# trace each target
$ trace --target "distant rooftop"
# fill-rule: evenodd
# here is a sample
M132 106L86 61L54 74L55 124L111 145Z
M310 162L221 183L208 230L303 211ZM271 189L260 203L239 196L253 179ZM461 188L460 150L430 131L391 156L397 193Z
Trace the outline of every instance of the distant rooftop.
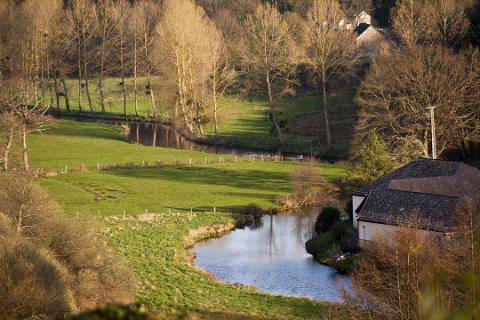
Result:
M354 191L355 194L368 196L365 202L358 212L360 220L391 224L395 224L408 221L412 218L416 218L425 228L438 229L453 228L455 224L455 213L467 197L480 202L480 170L460 162L456 162L426 159L419 159L387 175L360 189Z

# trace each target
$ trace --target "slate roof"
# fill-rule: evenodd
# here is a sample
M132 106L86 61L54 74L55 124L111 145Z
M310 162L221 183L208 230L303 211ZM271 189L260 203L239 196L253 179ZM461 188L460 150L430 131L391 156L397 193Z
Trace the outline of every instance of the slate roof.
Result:
M455 214L458 208L467 197L480 202L480 170L460 162L455 162L425 159L419 159L393 172L354 192L356 194L368 196L358 212L359 220L390 224L396 224L410 221L413 217L424 229L441 230L455 228Z
M364 32L370 27L370 25L365 23L361 23L354 29L354 32L358 33L357 34L357 36L359 36Z

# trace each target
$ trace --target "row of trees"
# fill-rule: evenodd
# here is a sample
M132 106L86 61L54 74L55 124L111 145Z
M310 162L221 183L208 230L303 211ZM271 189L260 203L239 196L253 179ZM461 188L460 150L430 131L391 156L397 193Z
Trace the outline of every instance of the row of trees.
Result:
M275 5L254 1L238 12L217 10L209 17L202 8L190 0L162 1L145 0L132 2L124 0L72 0L65 4L60 0L25 0L18 4L3 2L0 10L2 33L0 57L2 76L6 78L20 78L28 82L30 93L36 104L59 108L63 98L68 111L73 108L66 78L76 78L78 82L76 96L78 111L105 111L105 78L111 76L120 76L124 113L128 112L126 78L133 77L133 96L135 112L138 116L138 98L145 90L150 97L152 117L159 116L156 95L161 93L161 100L169 106L163 116L175 121L191 135L203 135L203 124L205 117L213 118L216 133L218 129L217 113L218 101L227 89L242 79L242 86L252 88L269 99L272 123L280 142L285 142L275 106L277 99L290 92L296 83L299 65L305 65L311 74L310 80L324 95L325 122L327 133L327 145L331 143L327 105L328 83L342 72L347 72L355 59L354 35L351 31L339 29L338 24L344 17L340 4L334 0L314 0L307 8L304 16L291 12L282 14ZM162 88L154 88L151 80L153 76L162 78ZM139 77L146 78L146 88L139 88ZM93 95L96 90L99 96L99 106L95 103Z

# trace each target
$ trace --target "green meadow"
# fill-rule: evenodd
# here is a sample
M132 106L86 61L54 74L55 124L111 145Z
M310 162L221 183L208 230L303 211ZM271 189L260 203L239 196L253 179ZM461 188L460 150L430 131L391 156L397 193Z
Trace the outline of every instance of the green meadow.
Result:
M191 264L186 237L193 230L219 224L230 224L239 217L243 207L253 202L266 208L275 207L277 198L291 191L290 175L297 164L283 162L255 161L240 158L239 162L228 156L225 162L213 162L218 156L194 151L157 148L129 144L120 138L121 128L109 125L85 123L62 120L56 126L41 133L29 134L30 156L34 167L55 170L62 169L65 165L75 168L84 164L88 170L42 178L39 183L58 201L68 215L88 225L95 226L110 246L127 264L134 272L141 286L136 300L155 312L188 318L252 319L320 319L337 307L305 299L273 296L240 286L222 284ZM164 166L145 168L95 170L96 163L108 164L139 163L163 161ZM346 169L340 165L318 164L318 169L331 181L346 175ZM142 220L136 217L145 213L156 214L153 219ZM186 163L187 159L199 159L193 166ZM182 165L172 165L173 159L184 161ZM212 160L204 164L205 158Z

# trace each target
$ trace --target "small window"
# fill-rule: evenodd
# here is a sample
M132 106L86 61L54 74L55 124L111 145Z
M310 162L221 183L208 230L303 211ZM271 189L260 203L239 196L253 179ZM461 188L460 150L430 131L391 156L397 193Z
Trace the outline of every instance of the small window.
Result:
M362 226L362 235L363 235L362 239L364 240L368 240L367 237L367 233L366 226Z

